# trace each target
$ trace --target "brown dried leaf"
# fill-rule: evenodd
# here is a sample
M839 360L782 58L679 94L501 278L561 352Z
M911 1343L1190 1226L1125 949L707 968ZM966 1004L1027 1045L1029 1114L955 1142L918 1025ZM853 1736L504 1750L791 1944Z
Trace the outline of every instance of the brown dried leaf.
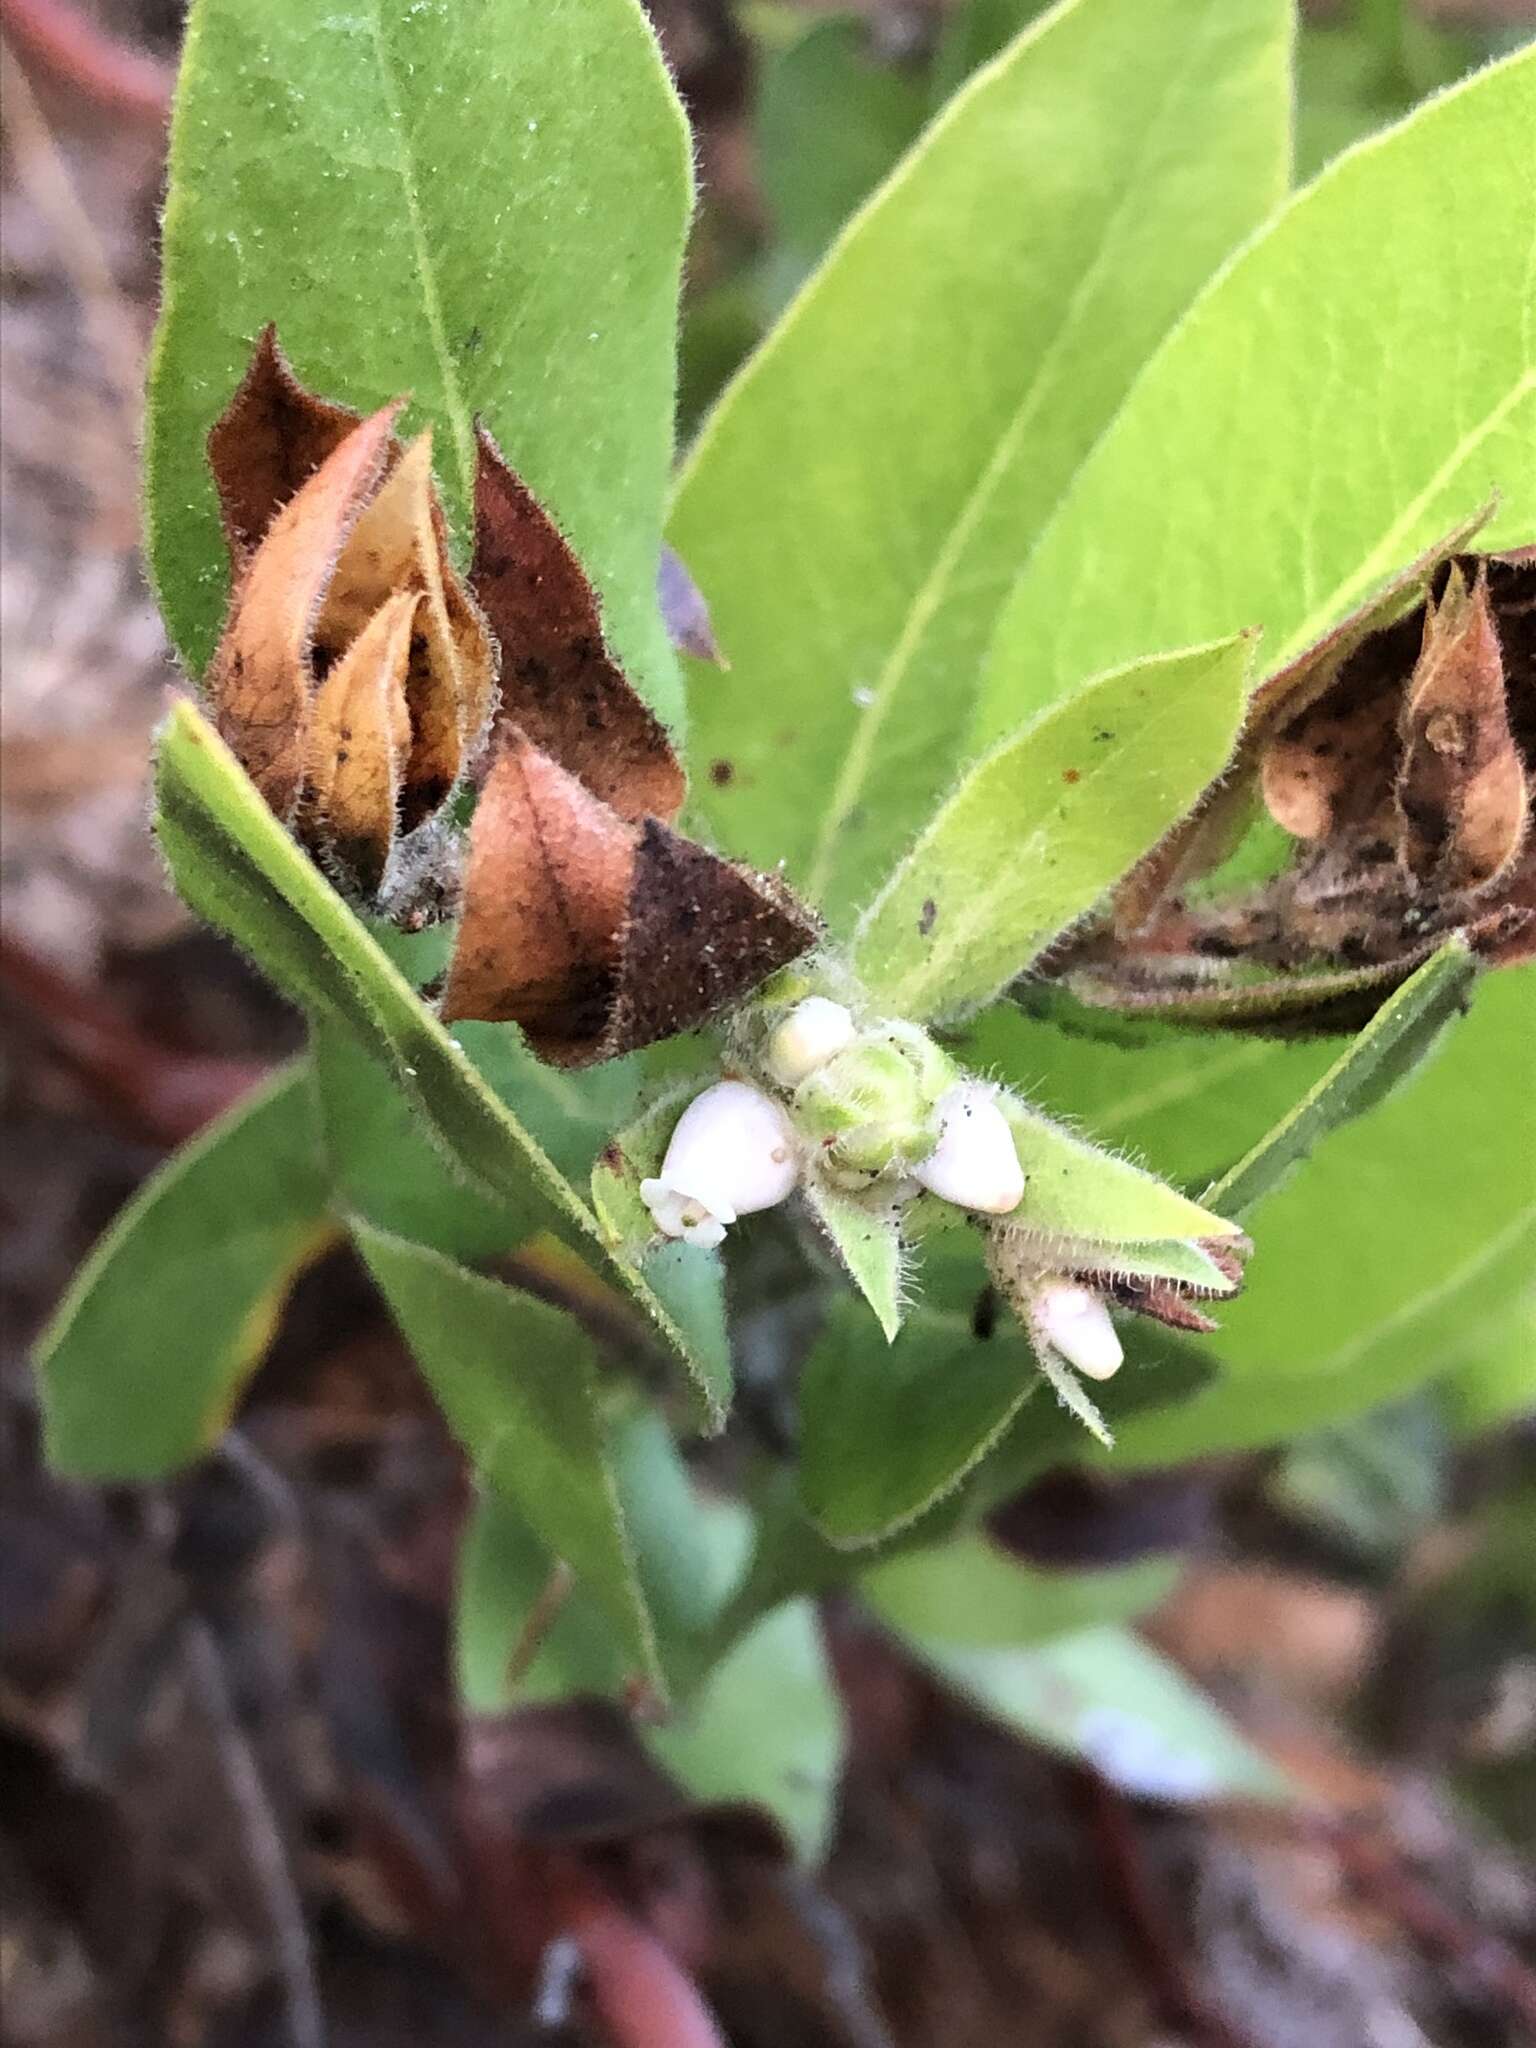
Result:
M541 1057L567 1067L610 1058L696 1026L815 943L818 927L784 889L687 841L653 818L637 829L603 804L570 773L515 729L503 730L472 826L460 932L442 1005L445 1020L516 1021Z
M371 893L379 889L396 836L402 775L412 739L406 684L421 595L407 589L386 600L322 682L314 703L308 739L309 761L305 805L314 835L341 871Z
M392 592L409 591L421 596L406 685L412 734L401 794L401 824L408 831L440 806L462 774L483 727L493 685L493 655L487 627L460 587L447 555L445 534L432 480L430 434L422 434L403 452L362 512L341 553L314 636L314 661L321 674Z
M635 862L635 831L525 735L508 730L498 742L471 828L461 922L441 1009L446 1022L468 1019L519 1023L540 1055L560 1065L597 1057L615 999L621 944Z
M1420 883L1450 893L1482 889L1507 869L1520 850L1529 817L1525 767L1515 744L1507 711L1503 656L1485 572L1470 590L1460 568L1454 565L1440 603L1426 608L1422 651L1401 716L1402 759L1395 792L1401 823L1400 858Z
M276 515L240 580L206 681L221 736L228 742L274 812L290 821L304 782L313 681L310 659L314 629L344 544L390 459L398 400L356 425Z
M1421 635L1415 614L1365 639L1340 665L1327 692L1265 745L1260 756L1261 787L1265 803L1278 824L1302 840L1321 840L1357 823L1390 840L1393 771L1397 750L1397 721L1404 675L1410 670Z
M231 555L237 566L253 551L279 511L358 425L361 416L351 409L326 400L307 390L295 377L278 343L275 327L269 324L262 332L244 379L208 437L208 453Z
M1170 893L1209 873L1233 851L1252 817L1252 793L1268 743L1329 693L1352 656L1373 634L1391 625L1423 598L1436 571L1485 524L1491 506L1446 535L1331 631L1255 689L1232 764L1220 782L1207 791L1190 815L1176 825L1118 886L1112 904L1113 928L1122 935L1138 930Z
M475 510L476 535L470 582L501 647L503 717L578 778L621 817L635 823L647 815L672 819L684 801L685 779L666 732L606 650L596 596L569 544L481 427Z

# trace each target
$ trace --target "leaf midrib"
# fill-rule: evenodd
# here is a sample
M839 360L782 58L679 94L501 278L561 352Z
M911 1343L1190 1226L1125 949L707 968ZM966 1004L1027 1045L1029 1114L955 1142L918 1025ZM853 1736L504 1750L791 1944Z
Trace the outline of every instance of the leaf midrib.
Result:
M444 406L452 432L454 460L464 505L472 503L474 468L474 437L470 410L462 389L449 341L443 306L420 204L414 158L407 141L402 100L382 21L382 0L371 0L367 15L392 142L415 254L425 317L442 384Z

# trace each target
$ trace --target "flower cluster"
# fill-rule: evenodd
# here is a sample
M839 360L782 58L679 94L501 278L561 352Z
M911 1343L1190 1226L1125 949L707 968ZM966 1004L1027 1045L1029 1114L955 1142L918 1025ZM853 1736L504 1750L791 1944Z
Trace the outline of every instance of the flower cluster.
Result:
M783 1201L807 1174L861 1195L878 1188L899 1205L926 1189L962 1210L999 1215L1018 1207L1026 1184L1009 1127L990 1085L962 1075L926 1034L909 1024L881 1023L861 1030L846 1004L812 994L791 1005L762 1036L757 1063L764 1085L742 1079L720 1080L693 1100L676 1124L659 1174L642 1182L642 1194L662 1234L705 1245L719 1244L730 1222Z
M960 1210L984 1229L991 1278L1013 1307L1047 1373L1091 1426L1103 1427L1085 1397L1062 1389L1063 1365L1092 1380L1110 1379L1124 1359L1110 1309L1134 1311L1191 1331L1214 1327L1195 1300L1237 1291L1246 1244L1236 1231L1125 1164L1099 1155L996 1085L967 1073L920 1027L901 1020L860 1020L849 1004L810 990L807 976L781 976L736 1023L737 1070L695 1095L676 1122L657 1171L639 1181L639 1194L661 1236L714 1249L738 1218L777 1206L803 1186L820 1214L839 1203L903 1239ZM1060 1206L1063 1175L1083 1181L1106 1172L1143 1205L1153 1190L1158 1224L1172 1234L1162 1239L1111 1216L1104 1235ZM1029 1200L1026 1161L1046 1175L1038 1199Z

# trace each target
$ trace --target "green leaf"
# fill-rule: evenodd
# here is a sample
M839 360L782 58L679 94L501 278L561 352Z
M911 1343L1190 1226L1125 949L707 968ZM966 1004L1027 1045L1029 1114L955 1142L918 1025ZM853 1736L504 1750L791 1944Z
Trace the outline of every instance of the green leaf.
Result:
M784 48L764 59L756 119L757 160L763 195L774 229L767 260L766 292L775 311L790 297L845 222L917 136L929 111L922 77L897 66L873 47L869 24L849 17L817 21Z
M886 1625L922 1643L988 1649L1015 1648L1097 1626L1130 1621L1163 1601L1180 1577L1177 1560L1156 1557L1113 1569L1049 1570L1030 1567L1013 1558L980 1533L968 1532L942 1544L885 1559L860 1575L857 1590Z
M1096 1387L1096 1402L1111 1433L1119 1438L1141 1417L1170 1414L1190 1403L1218 1379L1221 1364L1210 1340L1199 1342L1181 1339L1157 1326L1126 1321L1120 1328L1129 1339L1127 1364L1112 1380ZM1084 1441L1081 1419L1062 1403L1033 1402L1006 1430L974 1472L965 1492L967 1510L974 1515L1002 1504L1050 1470L1088 1460L1118 1471L1123 1463L1118 1445L1112 1457L1099 1458Z
M1267 668L1279 670L1437 538L1501 495L1483 546L1521 544L1536 534L1536 358L1532 345L1536 284L1528 259L1536 227L1536 49L1489 68L1336 162L1214 281L1148 367L1035 548L997 628L972 739L983 747L1080 680L1146 650L1262 626Z
M406 1097L349 1033L323 1020L312 1031L312 1060L319 1120L339 1202L378 1228L468 1262L511 1252L528 1237L528 1217L455 1173L421 1126Z
M1010 1003L998 1003L974 1020L954 1047L956 1059L1034 1096L1048 1091L1052 1110L1105 1142L1157 1161L1159 1170L1182 1186L1207 1188L1266 1133L1323 1074L1346 1042L1336 1038L1287 1042L1251 1036L1223 1036L1131 1020L1054 1003L1048 1016L1027 1015Z
M632 1265L609 1251L590 1211L390 961L341 898L282 828L208 722L184 701L174 708L161 733L158 758L156 832L178 888L195 910L233 937L281 989L314 1015L345 1028L401 1088L421 1124L456 1171L506 1211L510 1229L527 1238L547 1229L583 1256L608 1263L689 1369L716 1425L724 1413L708 1367L693 1360L685 1339Z
M925 1018L976 1008L1020 974L1186 813L1231 757L1243 713L1251 643L1242 635L1222 643L1142 660L1092 682L1024 727L965 773L859 922L853 964L874 993L900 1014Z
M1527 1292L1482 1324L1468 1342L1462 1361L1447 1375L1440 1388L1442 1403L1455 1429L1461 1434L1478 1434L1520 1416L1536 1414L1536 1293Z
M1129 1795L1179 1803L1236 1796L1286 1803L1297 1790L1177 1668L1127 1629L1105 1626L1021 1650L958 1647L909 1637L912 1648L984 1711L1062 1753L1080 1758Z
M619 1698L634 1668L603 1605L576 1583L534 1531L519 1506L482 1477L470 1515L459 1560L459 1583L454 1615L454 1649L457 1692L470 1712L495 1713L514 1705L563 1700L580 1693Z
M1330 1131L1367 1109L1422 1059L1450 1018L1466 1006L1479 963L1464 940L1453 938L1420 967L1388 1000L1323 1077L1297 1102L1288 1115L1211 1189L1206 1199L1231 1213L1241 1215L1278 1186Z
M511 1704L588 1692L622 1699L630 1676L610 1621L589 1587L558 1582L556 1557L512 1500L488 1483L478 1497L464 1549L456 1623L458 1665L465 1696L476 1709L498 1712ZM711 1629L738 1575L750 1534L748 1517L734 1502L701 1499L666 1424L652 1408L638 1406L612 1419L605 1433L607 1455L639 1581L652 1618L661 1664L674 1694L691 1694L708 1668Z
M1282 197L1289 150L1288 4L1283 0L1075 0L1051 11L960 93L857 217L705 425L678 492L671 535L705 592L733 672L690 678L697 807L719 842L769 868L777 862L839 925L881 880L956 771L975 677L999 607L1039 531L1155 345L1220 259ZM1146 638L1131 653L1205 636Z
M1169 1240L1232 1235L1234 1227L1206 1206L1197 1204L1128 1161L1107 1152L1007 1096L1001 1100L1026 1177L1025 1197L1009 1221L1031 1233L1115 1247L1116 1263L1142 1255L1142 1268L1177 1278L1187 1277L1184 1253L1173 1251L1171 1267L1160 1260L1153 1245Z
M641 1588L598 1414L595 1363L591 1344L574 1319L559 1309L471 1272L442 1255L356 1222L353 1236L454 1432L490 1483L523 1513L534 1533L591 1591L606 1613L630 1664L661 1690L662 1676L649 1610Z
M235 1107L177 1153L139 1189L81 1268L38 1346L37 1359L48 1461L62 1471L91 1478L150 1479L188 1462L210 1449L269 1340L293 1280L335 1233L326 1211L329 1190L316 1137L306 1068L296 1064Z
M863 1202L820 1181L808 1181L804 1190L807 1204L833 1246L840 1263L873 1310L887 1339L893 1342L901 1325L904 1266L900 1226L894 1215L872 1209Z
M671 1723L646 1730L647 1743L655 1758L680 1779L695 1798L704 1802L750 1800L765 1806L776 1816L805 1862L818 1863L829 1843L845 1735L843 1718L811 1601L795 1600L778 1607L730 1649Z
M1446 1030L1434 1050L1382 1104L1319 1143L1305 1170L1265 1197L1255 1223L1256 1250L1242 1297L1223 1306L1215 1346L1224 1372L1216 1382L1175 1410L1138 1419L1119 1436L1116 1464L1155 1464L1278 1442L1403 1395L1455 1362L1476 1330L1528 1287L1536 1239L1531 1163L1536 1154L1536 1092L1529 1087L1530 1049L1536 1029L1536 969L1491 973L1479 983L1469 1015Z
M978 1341L965 1320L919 1308L888 1347L876 1338L860 1305L844 1299L836 1304L806 1365L800 1389L801 1444L800 1483L806 1509L826 1537L841 1548L875 1543L910 1523L958 1485L999 1437L1040 1382L1034 1355L1022 1334L1010 1325L999 1328L989 1341Z
M190 16L172 133L164 250L164 308L150 378L148 446L149 548L163 608L181 655L197 673L210 655L225 601L226 564L204 452L207 431L238 383L258 330L273 320L299 375L324 394L370 410L404 391L414 395L407 425L435 427L438 465L454 527L467 536L475 415L481 415L532 490L551 510L596 583L614 648L664 715L679 710L676 674L653 600L661 506L671 452L677 287L691 200L689 135L653 37L635 0L593 0L552 9L541 0L369 0L338 10L299 0L198 0Z

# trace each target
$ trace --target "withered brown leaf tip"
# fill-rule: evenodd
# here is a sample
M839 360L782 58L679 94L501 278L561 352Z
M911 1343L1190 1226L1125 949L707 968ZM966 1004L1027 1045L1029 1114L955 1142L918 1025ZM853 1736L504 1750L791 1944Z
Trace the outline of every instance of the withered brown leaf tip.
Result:
M1480 556L1464 552L1470 529L1458 529L1255 693L1235 765L1221 786L1121 885L1113 929L1101 927L1059 954L1052 966L1086 1001L1247 1028L1342 1028L1358 1023L1450 933L1461 929L1486 963L1511 965L1536 953L1536 835L1531 831L1532 785L1536 778L1536 550ZM1190 900L1183 888L1219 867L1258 801L1298 843L1294 858L1269 883Z
M220 730L272 808L353 894L404 918L424 852L463 861L460 927L442 1002L445 1018L516 1022L541 1056L568 1066L603 1059L697 1025L816 942L819 927L786 889L685 839L670 828L686 794L683 772L667 734L606 646L597 597L571 546L483 429L478 432L474 559L467 589L453 569L426 435L403 447L394 430L404 399L363 418L306 390L293 375L269 327L208 445L235 577L229 612L206 684ZM676 563L667 566L667 622L701 652L710 636L702 601ZM442 824L448 800L474 767L488 732L492 742L466 850Z
M270 329L261 338L244 381L210 437L209 452L236 575L229 612L206 682L218 726L272 808L354 891L372 897L382 884L399 839L436 815L466 771L485 732L494 695L494 651L486 621L451 566L426 435L404 448L393 431L404 400L361 418L305 390L294 378Z

